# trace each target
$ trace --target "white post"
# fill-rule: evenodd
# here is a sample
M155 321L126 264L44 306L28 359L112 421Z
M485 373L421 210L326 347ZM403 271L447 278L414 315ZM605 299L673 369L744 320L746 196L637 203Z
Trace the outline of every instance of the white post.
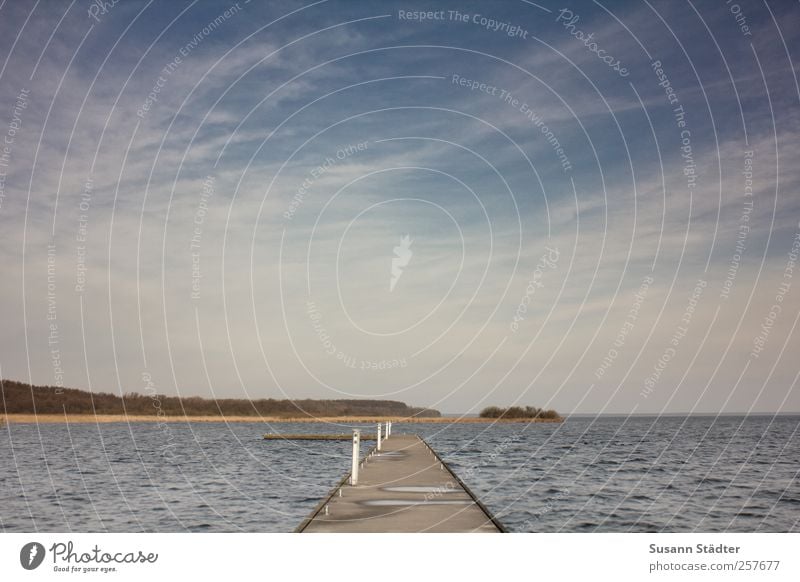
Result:
M387 436L390 436L391 434L392 423L390 420L388 423L388 432Z
M353 429L353 441L352 456L351 475L350 482L351 486L357 485L358 479L359 462L360 444L360 431L357 429Z
M382 426L381 423L377 423L377 443L376 450L379 451L381 450L381 430Z

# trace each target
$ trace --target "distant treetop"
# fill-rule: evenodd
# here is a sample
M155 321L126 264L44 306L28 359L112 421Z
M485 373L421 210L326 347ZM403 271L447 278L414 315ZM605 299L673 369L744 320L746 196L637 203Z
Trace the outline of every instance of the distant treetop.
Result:
M553 409L545 410L540 408L528 406L524 407L513 406L507 408L503 408L495 406L489 406L481 411L479 415L481 418L524 419L561 419L560 415Z

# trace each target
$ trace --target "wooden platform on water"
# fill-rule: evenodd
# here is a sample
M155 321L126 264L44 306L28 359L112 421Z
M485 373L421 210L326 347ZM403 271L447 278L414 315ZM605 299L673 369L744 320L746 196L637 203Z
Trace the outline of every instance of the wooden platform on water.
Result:
M276 434L268 433L263 435L264 440L302 440L325 441L352 441L352 434ZM376 440L376 434L367 434L365 435L361 435L361 440L374 441Z
M380 452L373 451L362 461L357 486L350 486L348 474L298 527L297 532L323 532L327 533L348 532L466 532L497 533L506 531L503 527L428 445L417 435L393 435L384 441Z

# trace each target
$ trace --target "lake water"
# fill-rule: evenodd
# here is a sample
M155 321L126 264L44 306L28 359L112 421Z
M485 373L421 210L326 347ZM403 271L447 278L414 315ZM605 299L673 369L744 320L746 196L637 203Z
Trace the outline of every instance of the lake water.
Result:
M394 433L417 433L426 438L460 477L511 531L553 532L720 531L800 532L799 436L800 416L723 417L629 417L571 418L562 424L453 424L394 425ZM285 532L292 531L349 469L350 442L263 441L263 432L346 433L352 425L282 424L271 427L257 423L127 424L12 425L0 428L0 531L156 532L207 531Z

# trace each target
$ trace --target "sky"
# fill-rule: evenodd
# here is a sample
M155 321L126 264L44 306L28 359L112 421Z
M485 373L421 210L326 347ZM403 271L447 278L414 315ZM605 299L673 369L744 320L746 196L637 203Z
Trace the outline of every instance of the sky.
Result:
M93 2L4 2L0 10L0 378L117 393L156 391L168 395L250 398L388 398L452 413L475 413L487 405L530 405L577 413L799 412L800 208L798 45L800 10L791 2L353 2Z

